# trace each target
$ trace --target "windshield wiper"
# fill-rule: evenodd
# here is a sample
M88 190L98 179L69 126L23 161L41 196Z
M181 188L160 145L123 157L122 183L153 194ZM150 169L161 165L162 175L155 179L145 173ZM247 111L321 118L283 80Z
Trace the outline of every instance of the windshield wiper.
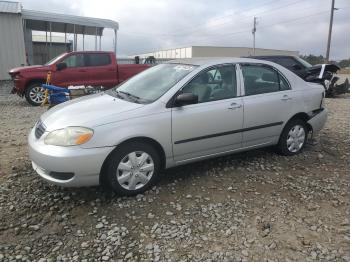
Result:
M122 91L118 91L116 92L121 93L127 95L129 97L133 98L137 100L140 100L141 98L137 96L127 92Z
M137 96L130 93L124 91L120 91L116 89L112 89L116 96L117 97L124 100L129 100L133 102L141 104L145 103L146 100L143 99Z
M125 100L125 97L119 94L121 93L115 89L112 89L112 90L116 95L116 97L121 99L124 100Z

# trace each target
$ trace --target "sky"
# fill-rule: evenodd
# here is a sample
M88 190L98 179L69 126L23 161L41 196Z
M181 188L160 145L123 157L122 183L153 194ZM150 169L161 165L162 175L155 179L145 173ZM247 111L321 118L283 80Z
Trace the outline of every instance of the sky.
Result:
M252 35L253 17L257 16L256 47L299 51L302 54L325 55L330 17L331 0L198 0L67 0L21 0L23 8L44 11L108 19L118 21L120 28L118 32L117 51L118 56L124 56L160 50L194 45L235 46L252 47L253 39ZM336 60L350 58L350 0L335 0L335 7L339 9L335 10L330 58ZM113 50L113 31L106 29L103 34L102 45L103 50ZM87 37L85 46L94 49L94 37ZM81 38L78 38L78 49L81 48Z

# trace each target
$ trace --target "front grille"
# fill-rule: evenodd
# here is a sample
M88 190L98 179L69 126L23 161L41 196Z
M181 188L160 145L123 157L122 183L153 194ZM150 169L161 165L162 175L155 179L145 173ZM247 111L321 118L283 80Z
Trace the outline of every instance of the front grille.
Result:
M36 125L35 130L35 137L38 139L42 136L46 129L46 128L43 123L39 120Z

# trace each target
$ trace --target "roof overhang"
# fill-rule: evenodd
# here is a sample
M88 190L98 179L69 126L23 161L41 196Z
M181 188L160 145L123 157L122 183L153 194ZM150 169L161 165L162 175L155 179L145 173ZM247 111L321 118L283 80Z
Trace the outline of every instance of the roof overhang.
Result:
M64 33L72 33L90 35L102 35L103 29L106 28L117 30L119 29L119 23L112 20L78 16L46 12L22 9L22 17L25 21L26 28L37 31L48 31Z
M21 13L21 4L19 2L5 1L0 1L0 13L10 13L17 14Z

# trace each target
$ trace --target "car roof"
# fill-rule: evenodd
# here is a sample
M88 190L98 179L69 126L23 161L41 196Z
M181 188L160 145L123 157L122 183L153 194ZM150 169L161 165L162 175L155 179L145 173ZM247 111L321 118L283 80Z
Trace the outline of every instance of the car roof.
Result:
M66 52L72 54L86 53L89 54L87 53L102 54L110 54L114 52L110 51L92 51L86 50L88 51L74 51Z
M185 64L203 66L207 66L219 64L232 63L260 63L274 65L276 64L265 60L261 60L249 58L226 57L201 57L199 58L188 58L172 60L167 62L168 63L172 63Z
M289 55L258 55L256 56L251 56L251 58L259 58L257 59L262 58L294 58L297 56Z

